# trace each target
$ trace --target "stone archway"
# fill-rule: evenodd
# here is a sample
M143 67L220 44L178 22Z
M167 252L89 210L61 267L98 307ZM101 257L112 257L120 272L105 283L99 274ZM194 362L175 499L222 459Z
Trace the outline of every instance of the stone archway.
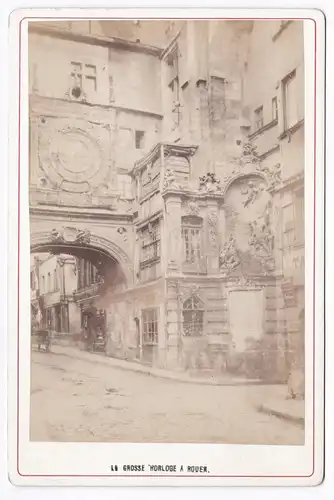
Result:
M132 270L128 256L116 243L80 227L61 226L50 231L37 231L31 233L31 254L50 254L57 257L57 266L60 286L52 297L43 285L43 297L47 297L47 302L39 302L40 311L54 310L56 304L61 304L61 317L66 316L68 327L66 331L70 333L75 333L83 330L83 320L85 316L90 317L90 323L87 327L88 337L87 342L96 339L99 331L104 333L100 336L105 342L108 329L107 313L111 297L123 291L133 283ZM65 285L69 279L71 291ZM70 257L74 257L73 262L69 263ZM43 263L45 259L41 259L39 266ZM44 315L42 319L44 324L46 320ZM98 319L104 320L98 324ZM69 325L75 325L75 330ZM48 278L50 282L54 279ZM42 279L45 285L46 280Z
M63 226L49 231L38 231L31 234L30 244L32 253L44 252L69 254L75 256L79 255L84 251L88 252L91 254L98 253L111 261L118 264L121 268L127 286L131 285L133 281L132 267L129 258L125 252L114 242L85 229L74 227Z

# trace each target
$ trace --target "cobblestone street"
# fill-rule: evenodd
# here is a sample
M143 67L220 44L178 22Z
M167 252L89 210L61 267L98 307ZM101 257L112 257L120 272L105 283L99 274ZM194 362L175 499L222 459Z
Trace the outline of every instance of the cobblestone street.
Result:
M255 406L273 394L274 386L209 386L164 380L145 374L137 373L83 360L71 358L62 354L32 352L31 397L31 440L36 441L109 442L193 442L239 444L303 444L304 432L302 427L256 411Z

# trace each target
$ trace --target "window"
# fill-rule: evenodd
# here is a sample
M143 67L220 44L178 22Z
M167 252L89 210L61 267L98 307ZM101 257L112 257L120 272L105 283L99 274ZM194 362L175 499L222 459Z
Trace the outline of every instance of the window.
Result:
M204 306L201 300L196 296L192 296L183 303L183 332L185 336L190 336L194 337L203 335L204 317Z
M45 288L45 277L43 274L41 284L41 293L45 293L46 289Z
M284 207L283 208L283 223L284 243L284 247L289 247L293 245L294 243L295 236L294 223L294 215L293 204L290 204Z
M151 223L141 230L140 269L140 278L142 282L156 279L160 274L160 224L158 220L157 222Z
M87 288L91 286L100 282L101 280L101 276L99 271L96 266L95 266L89 261L83 259L79 259L78 264L78 289Z
M186 263L193 264L197 264L200 262L202 255L201 249L202 245L201 243L202 235L202 219L198 217L182 217L182 233L184 248L184 258Z
M113 76L109 76L109 101L110 103L114 102L115 99L114 94L114 81Z
M141 262L143 263L157 257L160 257L160 223L154 223L148 225L142 232L142 243Z
M96 65L86 64L85 67L85 75L84 75L86 82L86 88L88 92L90 90L95 92L97 90L96 85L97 81L96 80Z
M58 291L59 287L58 289L58 280L57 269L54 269L54 278L53 282L54 286L54 291Z
M284 129L288 130L295 125L298 121L298 101L296 81L296 72L294 71L283 80L283 101L284 123Z
M158 345L158 309L154 308L155 309L146 309L142 311L143 338L143 345Z
M47 292L53 291L52 290L51 274L50 272L49 272L47 276Z
M255 116L255 128L256 130L260 130L263 126L264 125L263 118L263 106L259 106L254 112Z
M167 63L169 72L168 81L168 86L170 90L171 94L172 102L172 110L174 121L174 127L178 127L180 123L180 94L179 71L179 60L178 49L176 46L173 51L168 55L167 59Z
M135 130L135 145L136 149L144 149L144 141L145 135L144 131Z
M85 64L78 62L73 62L72 60L71 65L72 97L79 98L81 95L82 90L89 95L96 92L97 88L97 83L96 66L91 64Z
M278 106L277 97L273 97L275 98L272 98L272 120L274 121L278 119Z

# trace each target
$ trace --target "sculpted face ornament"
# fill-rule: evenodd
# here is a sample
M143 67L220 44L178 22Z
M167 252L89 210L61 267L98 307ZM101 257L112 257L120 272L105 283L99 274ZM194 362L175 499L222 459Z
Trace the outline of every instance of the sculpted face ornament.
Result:
M123 237L124 241L127 241L127 232L126 228L122 227L119 227L117 230L118 233Z

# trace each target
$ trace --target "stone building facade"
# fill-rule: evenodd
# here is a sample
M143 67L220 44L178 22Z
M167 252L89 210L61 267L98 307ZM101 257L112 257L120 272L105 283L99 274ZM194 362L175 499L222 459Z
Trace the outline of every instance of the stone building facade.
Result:
M36 25L30 30L30 175L32 251L58 249L92 262L104 278L95 304L106 313L107 354L170 368L205 369L233 372L254 378L285 379L293 366L301 368L303 356L301 318L304 305L304 218L303 211L304 133L303 22L233 21L132 22L120 23L98 22L85 27Z
M42 255L34 256L30 272L31 277L30 281L31 287L31 301L34 314L42 315L39 319L39 326L47 327L56 333L65 334L78 331L80 317L78 314L78 309L74 299L74 293L77 283L75 264L75 259L68 255Z

